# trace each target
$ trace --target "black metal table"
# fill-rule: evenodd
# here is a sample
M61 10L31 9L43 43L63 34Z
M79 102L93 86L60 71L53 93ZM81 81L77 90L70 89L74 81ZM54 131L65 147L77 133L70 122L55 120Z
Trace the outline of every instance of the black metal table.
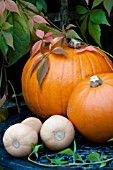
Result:
M56 169L58 170L63 169L61 170L77 169L81 170L96 169L100 169L98 163L97 165L83 166L73 166L65 167L67 166L61 167L45 167L34 164L32 162L28 161L28 159L27 157L23 158L16 158L9 155L5 149L2 142L3 135L7 128L12 125L16 123L20 123L23 120L28 117L32 116L36 117L27 109L19 113L18 113L11 115L10 116L7 120L1 123L0 124L0 141L1 139L0 146L0 167L3 167L4 169L5 170L38 170L48 170L46 169L52 170ZM109 154L111 157L113 154L113 143L109 143L99 146L100 145L95 145L92 143L86 140L79 134L77 137L77 146L78 152L84 156L85 156L88 154L89 150L94 150L104 154ZM109 162L108 162L106 166L103 168L101 169L112 170L113 170L113 160Z

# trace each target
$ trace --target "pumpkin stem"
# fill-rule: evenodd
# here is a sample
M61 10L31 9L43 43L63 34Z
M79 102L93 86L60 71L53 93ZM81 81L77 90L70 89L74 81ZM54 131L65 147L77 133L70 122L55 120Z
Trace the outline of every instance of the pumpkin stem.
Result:
M97 76L93 76L91 77L90 78L90 86L91 88L95 88L102 84L102 79L101 79Z
M82 44L83 45L81 41L80 43L80 41L75 39L71 39L71 41L70 41L68 46L72 48L77 48L75 49L81 48Z

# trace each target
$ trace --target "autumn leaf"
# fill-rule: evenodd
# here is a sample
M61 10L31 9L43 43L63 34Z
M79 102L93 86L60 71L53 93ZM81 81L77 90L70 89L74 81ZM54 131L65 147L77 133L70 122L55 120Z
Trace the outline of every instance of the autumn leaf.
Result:
M54 38L49 46L49 49L53 48L51 47L53 46L63 38L64 38L64 36L61 36Z
M45 38L50 36L54 33L53 32L49 32L44 35Z
M85 0L87 4L88 6L89 4L89 0Z
M5 8L10 11L12 12L16 12L16 13L20 14L16 3L14 1L10 0L5 0Z
M31 33L33 31L34 23L31 17L28 21L28 26Z
M44 41L40 40L38 41L34 44L32 48L32 52L31 57L35 57L34 56L38 51L39 53L39 51L41 48L41 46L43 42Z
M36 16L32 16L34 17L32 18L34 22L40 23L38 24L44 23L49 25L49 24L43 17L39 15L34 15Z
M36 35L40 38L42 39L44 36L44 31L40 30L37 29L36 31Z
M49 67L48 61L48 57L44 57L46 58L43 58L40 62L38 66L37 73L37 77L39 85L41 86L42 82L44 79L48 71Z
M31 69L30 76L31 77L33 72L38 65L41 60L43 59L44 55L45 54L42 54L36 58L33 64Z
M75 25L71 24L69 24L66 28L66 30L68 30L73 27L77 27Z
M51 52L51 53L58 54L67 54L67 52L61 47L55 47Z
M1 0L0 3L0 15L3 15L3 13L5 9L5 4L4 0Z

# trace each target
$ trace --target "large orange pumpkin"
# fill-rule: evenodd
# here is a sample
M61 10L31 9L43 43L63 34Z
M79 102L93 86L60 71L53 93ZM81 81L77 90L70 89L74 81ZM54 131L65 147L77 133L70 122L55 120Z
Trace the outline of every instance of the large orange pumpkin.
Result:
M76 49L69 48L67 43L66 45L66 42L63 46L64 50L66 50L67 54L63 55L59 54L55 54L51 53L48 58L49 62L49 68L48 72L43 81L41 87L39 85L37 79L37 74L36 76L37 67L34 71L31 77L30 78L31 70L32 66L35 60L40 54L40 53L36 54L32 59L30 58L25 65L23 70L22 77L22 90L23 96L27 105L32 112L40 117L45 118L49 117L49 116L57 114L65 116L68 102L68 100L72 92L75 85L81 80L85 78L98 73L111 72L113 71L113 65L110 59L103 52L103 56L98 53L94 52L87 51L87 50L77 54ZM46 53L47 51L48 47L47 49L46 47Z
M97 76L92 76L91 79L87 78L78 83L78 84L74 89L70 97L67 109L67 115L69 119L73 123L80 133L88 139L94 142L100 143L104 143L105 142L111 138L113 138L113 73L106 73L102 74L98 74L98 78Z

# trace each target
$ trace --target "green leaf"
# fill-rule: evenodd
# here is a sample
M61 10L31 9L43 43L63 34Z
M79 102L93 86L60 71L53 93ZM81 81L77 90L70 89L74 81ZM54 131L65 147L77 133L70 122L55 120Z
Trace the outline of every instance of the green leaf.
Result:
M45 0L39 0L41 3L43 7L44 12L46 13L47 11L47 5Z
M41 11L43 7L41 3L41 2L38 1L40 0L36 0L36 5L39 11Z
M17 62L23 55L25 55L29 47L30 41L30 32L28 26L28 25L24 16L25 15L21 15L21 16L15 13L12 13L8 19L9 22L12 26L13 24L13 31L12 29L13 35L13 41L15 52L11 47L8 54L8 59L9 61L8 66L10 66Z
M47 73L49 68L48 61L48 57L46 57L42 59L38 65L37 73L37 77L39 85L41 85L43 80L44 80L45 77Z
M110 16L110 13L113 7L113 0L104 0L103 3L104 7L107 11L109 16Z
M37 145L36 146L33 144L32 143L33 152L38 159L38 153L39 149L43 148L43 144Z
M87 158L86 159L87 161L92 162L100 162L100 154L96 152L92 152L94 153L89 154Z
M2 31L4 39L5 39L6 44L12 48L13 48L14 51L13 41L13 37L11 33L6 31Z
M58 154L64 154L69 155L73 155L73 153L72 149L68 148L65 149L57 153Z
M64 158L62 157L56 159L52 159L47 156L46 157L49 161L50 159L50 161L52 164L61 165L68 163L68 161L63 161L62 159Z
M101 47L100 38L101 34L101 30L99 25L94 23L90 21L88 23L88 30L89 34L100 47Z
M5 17L4 17L0 15L0 26L1 28L4 22L5 24L5 19L6 21Z
M89 12L88 9L80 5L77 5L75 9L77 14L81 15L85 14Z
M96 24L105 24L109 26L110 26L110 25L107 20L106 17L105 12L101 9L95 9L91 11L90 16L90 21Z
M2 52L4 56L6 61L7 61L7 57L8 47L5 42L5 40L3 38L2 34L0 32L0 49Z
M8 118L9 114L8 109L4 108L5 109L0 108L0 122L2 122Z
M71 29L67 31L66 34L66 38L68 38L73 39L73 38L82 40L82 38L77 34L79 33L77 33L72 29Z
M100 168L101 168L105 167L107 163L106 162L102 162L104 163L101 163Z
M6 31L12 27L14 25L9 24L8 22L4 22L2 26L2 30Z
M81 29L81 33L85 36L85 35L87 28L88 16L86 16L81 24L80 29Z
M103 0L94 0L93 2L92 9L100 4Z

